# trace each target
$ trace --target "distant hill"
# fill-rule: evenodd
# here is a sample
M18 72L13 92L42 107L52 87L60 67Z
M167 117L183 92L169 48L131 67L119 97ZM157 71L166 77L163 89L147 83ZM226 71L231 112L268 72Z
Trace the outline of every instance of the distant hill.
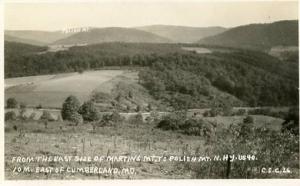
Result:
M5 30L5 40L9 39L13 37L19 38L23 40L24 41L31 41L45 44L49 44L55 42L53 41L59 40L63 38L67 37L73 34L74 33L64 33L61 31L52 31L54 32L48 31L44 31L26 30L15 30L17 31L9 30ZM37 43L30 43L26 42L26 43L35 45Z
M208 37L201 39L198 43L202 44L215 45L236 47L240 47L252 49L267 50L274 46L280 46L278 45L287 46L298 46L298 20L292 20L290 21L281 21L268 24L253 24L242 26L236 27L228 30L220 34L213 36Z
M169 39L175 42L184 43L191 43L196 42L200 39L206 37L218 34L223 32L226 31L226 28L220 27L192 27L182 26L162 25L150 25L152 26L136 27L137 29L149 32Z
M6 35L4 35L4 39L5 41L14 42L28 44L42 46L46 45L47 44L39 41L29 39L25 39L12 36L4 34Z
M172 42L169 39L150 33L136 29L131 28L110 27L106 28L101 28L93 29L88 32L82 32L74 34L66 38L57 41L52 44L63 44L67 45L72 44L93 44L107 42L126 42L147 43L168 43Z

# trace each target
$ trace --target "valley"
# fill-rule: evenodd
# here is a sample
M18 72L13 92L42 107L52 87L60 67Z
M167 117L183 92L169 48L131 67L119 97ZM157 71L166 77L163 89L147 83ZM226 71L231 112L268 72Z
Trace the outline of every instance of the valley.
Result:
M63 32L57 31L15 31L9 30L5 32L5 126L5 177L10 180L21 179L140 179L157 178L161 179L264 178L299 178L299 82L298 45L295 30L298 21L280 21L275 23L245 25L232 28L214 27L193 27L162 25L154 25L130 28L114 27L96 28L92 27L67 29ZM36 174L32 172L14 172L16 164L10 160L17 156L78 156L82 157L107 156L139 156L155 155L166 158L175 157L222 157L230 155L255 157L254 161L218 161L184 162L180 161L166 162L144 161L124 162L32 162L31 167L69 167L73 168L102 167L113 169L134 168L134 174L95 174L79 172L59 174L51 174L47 171ZM292 170L291 174L260 174L261 166L268 167L273 166L275 162ZM249 31L251 37L244 37Z

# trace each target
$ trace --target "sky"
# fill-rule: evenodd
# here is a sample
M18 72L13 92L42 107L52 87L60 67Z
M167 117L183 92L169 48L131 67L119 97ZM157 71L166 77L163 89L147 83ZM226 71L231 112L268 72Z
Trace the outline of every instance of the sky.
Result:
M298 2L274 1L238 2L234 1L220 2L212 1L208 2L198 1L147 1L115 1L85 2L86 3L78 2L42 3L5 3L4 12L4 27L8 30L47 30L51 31L69 28L84 27L88 26L95 27L109 27L113 26L124 27L130 27L159 24L170 25L176 25L200 27L216 26L231 27L253 23L268 23L280 20L291 20L298 19Z

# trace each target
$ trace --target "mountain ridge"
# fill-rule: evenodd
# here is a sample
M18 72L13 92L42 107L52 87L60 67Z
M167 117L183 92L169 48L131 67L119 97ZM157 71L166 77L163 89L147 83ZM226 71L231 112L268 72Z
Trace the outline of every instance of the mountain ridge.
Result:
M170 25L163 25L157 24L159 25L150 25L146 26L136 27L135 28L149 32L160 36L165 37L175 42L184 43L192 43L196 42L200 39L209 36L218 34L223 32L227 30L226 28L218 26L208 27L194 27L190 26Z
M151 43L171 43L172 41L166 38L147 32L132 28L112 27L107 27L103 28L94 28L87 32L82 32L74 34L68 37L54 42L53 44L94 44L106 42L139 42L144 43L142 42Z
M241 47L250 49L254 49L267 50L275 46L283 45L284 46L298 46L298 20L285 20L283 21L279 21L271 23L258 24L254 24L244 25L232 28L224 32L217 35L204 38L199 40L198 43L202 44L213 45L225 46L232 47Z

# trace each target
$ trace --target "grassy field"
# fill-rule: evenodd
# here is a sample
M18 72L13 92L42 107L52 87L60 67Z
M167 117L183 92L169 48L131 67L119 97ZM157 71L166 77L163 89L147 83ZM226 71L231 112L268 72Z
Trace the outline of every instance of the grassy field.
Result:
M64 100L70 95L76 95L81 102L86 101L94 90L110 93L113 86L110 86L108 82L114 78L125 73L125 71L121 70L101 70L99 71L88 71L81 74L77 73L70 73L54 75L40 76L36 76L17 78L5 79L5 95L6 99L10 97L17 98L18 102L22 102L30 106L36 106L40 104L44 107L60 108Z
M115 176L109 175L100 175L102 176L80 174L70 175L51 174L47 175L39 174L16 174L11 171L15 165L11 162L12 156L23 156L56 155L76 155L80 156L113 155L161 155L165 154L180 155L188 151L192 152L201 147L204 141L195 136L187 136L169 131L163 131L154 128L154 126L143 124L137 126L125 122L117 127L102 127L93 132L90 124L83 125L78 127L68 126L66 123L54 122L49 123L48 129L45 129L43 124L38 122L31 122L25 123L15 122L10 123L6 126L5 141L5 145L6 179L82 179L127 178L131 179L152 178L191 178L191 175L184 174L179 170L174 170L174 164L145 162L138 162L112 165L95 163L94 166L107 166L134 167L136 172L134 175ZM24 130L25 135L20 137L19 132L14 131L11 127L16 124L20 129ZM71 166L85 166L82 164L76 163ZM51 164L51 166L60 166L60 164ZM50 166L45 163L44 166ZM93 164L85 164L90 166Z
M10 121L5 123L5 175L6 179L124 179L147 179L151 178L180 179L195 178L195 173L187 168L187 164L180 162L134 162L124 163L116 162L112 163L104 162L61 162L53 163L41 162L37 163L35 162L28 164L24 163L18 164L11 161L14 156L32 157L33 156L91 156L91 157L104 155L117 156L151 155L164 156L205 155L207 147L205 138L201 136L191 136L172 131L164 131L155 127L156 125L149 123L133 123L128 120L113 126L98 127L95 131L90 123L84 124L77 126L73 126L66 122L49 122L47 128L39 121ZM112 174L86 174L80 173L50 174L42 173L38 174L34 173L17 173L13 172L14 166L28 166L33 167L37 166L54 167L64 166L79 167L93 166L119 168L134 168L135 174L116 175ZM255 125L260 126L264 125L275 130L280 130L282 120L266 116L253 116ZM235 124L242 121L246 117L240 116L234 117L208 117L207 120L212 120L217 121L217 128L227 127L229 123Z

